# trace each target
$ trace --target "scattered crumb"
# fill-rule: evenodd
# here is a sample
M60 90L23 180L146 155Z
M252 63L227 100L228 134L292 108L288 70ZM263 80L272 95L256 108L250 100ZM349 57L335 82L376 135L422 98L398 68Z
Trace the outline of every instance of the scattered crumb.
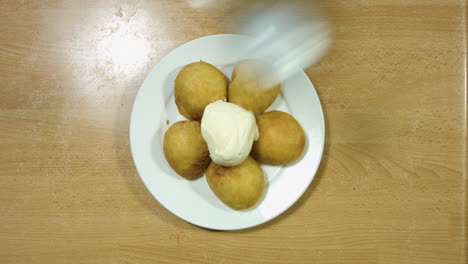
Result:
M170 121L168 120L166 120L166 124L169 125L170 123Z

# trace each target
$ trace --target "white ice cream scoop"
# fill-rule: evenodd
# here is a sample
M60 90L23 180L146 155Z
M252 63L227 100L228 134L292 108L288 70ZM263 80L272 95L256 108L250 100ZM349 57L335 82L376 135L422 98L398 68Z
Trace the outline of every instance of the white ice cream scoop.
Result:
M217 101L210 104L205 108L201 123L201 133L207 144L212 161L220 165L228 167L235 166L243 162L250 152L254 141L258 139L259 135L254 114L237 105L222 101Z

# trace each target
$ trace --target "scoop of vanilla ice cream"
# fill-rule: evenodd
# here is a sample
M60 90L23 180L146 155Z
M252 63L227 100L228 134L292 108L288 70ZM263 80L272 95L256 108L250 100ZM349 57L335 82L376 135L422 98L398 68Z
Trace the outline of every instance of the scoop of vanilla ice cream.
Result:
M235 104L222 101L216 101L206 106L201 122L201 133L207 144L210 154L211 159L219 165L228 167L235 166L243 162L250 152L254 141L258 140L259 134L254 114Z

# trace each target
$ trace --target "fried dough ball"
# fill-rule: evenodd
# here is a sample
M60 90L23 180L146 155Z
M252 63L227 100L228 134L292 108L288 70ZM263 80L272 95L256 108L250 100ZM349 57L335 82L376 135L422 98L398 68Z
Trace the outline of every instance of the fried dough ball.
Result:
M228 89L228 101L236 104L246 109L251 111L256 115L260 115L274 102L278 95L281 87L279 79L270 67L262 62L257 60L245 60L238 63L235 67L232 74L232 81Z
M206 177L208 184L217 197L224 203L233 209L240 210L249 208L255 205L261 197L264 191L264 175L262 170L258 164L250 155L245 161L238 165L233 167L224 167L212 162L209 166L206 173Z
M285 165L295 162L300 157L304 150L306 141L305 134L302 128L298 122L294 117L287 113L279 111L271 111L260 115L257 119L257 124L259 131L259 138L253 145L251 155L260 162L272 165Z
M218 100L226 100L227 96L227 80L223 73L214 66L208 63L201 61L186 65L178 74L175 81L175 88L174 92L176 104L181 115L190 120L200 120L207 105Z
M163 147L165 156L172 169L181 176L187 179L195 179L202 175L211 161L207 145L201 135L200 123L197 121L180 121L173 124L165 133Z

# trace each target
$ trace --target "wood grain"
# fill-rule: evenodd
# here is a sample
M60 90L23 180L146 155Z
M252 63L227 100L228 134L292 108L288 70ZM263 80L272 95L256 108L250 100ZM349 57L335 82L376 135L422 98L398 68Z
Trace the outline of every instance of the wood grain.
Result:
M246 7L238 1L101 1L0 1L0 190L0 263L446 263L466 263L466 85L466 1L446 0L317 1L328 13L334 29L334 42L328 54L320 63L306 71L319 93L326 117L327 142L321 167L309 189L295 205L279 217L261 226L242 231L218 232L202 229L187 223L168 212L146 190L135 170L129 148L128 129L130 113L134 98L147 73L168 52L183 43L202 36L226 32L224 22ZM130 56L119 56L123 48Z

